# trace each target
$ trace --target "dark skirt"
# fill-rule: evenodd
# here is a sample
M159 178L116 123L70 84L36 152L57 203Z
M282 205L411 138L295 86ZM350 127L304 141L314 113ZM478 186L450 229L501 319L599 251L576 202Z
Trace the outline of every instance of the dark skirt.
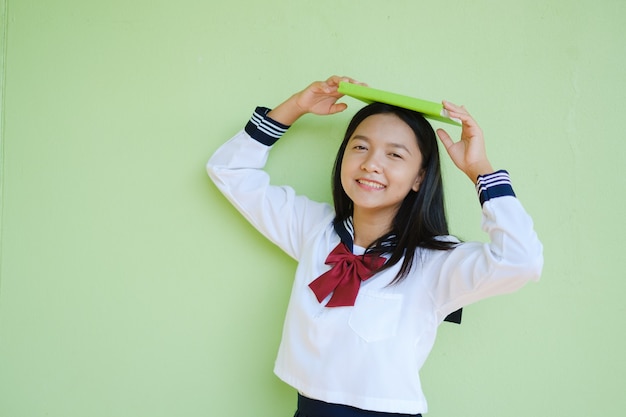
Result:
M346 405L327 403L322 401L311 399L298 394L298 409L293 417L421 417L421 414L405 414L380 412L364 410Z

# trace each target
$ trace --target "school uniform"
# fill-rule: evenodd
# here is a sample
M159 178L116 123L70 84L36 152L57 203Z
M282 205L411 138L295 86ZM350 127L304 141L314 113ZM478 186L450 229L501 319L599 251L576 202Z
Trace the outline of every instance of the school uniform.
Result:
M388 285L398 273L401 262L362 282L353 306L326 307L332 294L320 302L309 285L332 267L325 264L328 255L342 242L355 254L363 254L365 249L354 245L350 219L335 227L333 207L296 194L291 187L270 185L270 178L263 169L272 146L289 128L267 117L268 109L258 107L246 127L216 151L207 164L207 172L218 188L254 227L298 262L274 371L278 377L299 391L304 404L308 399L366 410L414 415L428 412L418 373L434 344L438 325L451 313L480 299L517 290L529 281L538 281L543 264L542 249L531 220L514 194L508 174L503 171L481 177L477 185L479 200L482 205L482 228L489 236L489 243L466 242L446 251L419 249L409 276L398 284ZM445 236L440 239L456 241L455 237Z

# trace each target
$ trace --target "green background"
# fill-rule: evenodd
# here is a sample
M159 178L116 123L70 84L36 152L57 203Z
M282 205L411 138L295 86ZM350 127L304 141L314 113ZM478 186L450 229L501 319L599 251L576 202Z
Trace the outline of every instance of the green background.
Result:
M295 263L266 241L241 218L209 181L203 167L211 152L243 126L256 105L274 106L312 81L334 74L351 76L378 88L435 101L446 99L466 105L484 129L491 162L510 171L519 197L532 216L546 252L542 282L466 308L463 326L444 324L422 376L432 416L623 416L626 373L624 215L626 145L623 126L626 89L626 4L623 0L441 1L329 1L1 0L1 88L0 417L149 416L291 416L296 394L271 373ZM277 184L286 182L315 199L330 200L329 177L335 150L349 118L362 104L346 97L350 110L328 118L304 117L273 152L268 168ZM445 159L444 172L451 229L462 238L482 240L479 209L471 183Z

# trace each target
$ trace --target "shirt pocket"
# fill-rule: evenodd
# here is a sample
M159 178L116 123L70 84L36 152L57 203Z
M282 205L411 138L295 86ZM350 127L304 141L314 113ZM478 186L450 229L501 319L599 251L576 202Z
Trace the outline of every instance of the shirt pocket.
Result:
M360 291L348 322L352 330L359 336L367 342L375 342L390 338L396 335L400 320L403 300L402 294L381 293L361 290Z

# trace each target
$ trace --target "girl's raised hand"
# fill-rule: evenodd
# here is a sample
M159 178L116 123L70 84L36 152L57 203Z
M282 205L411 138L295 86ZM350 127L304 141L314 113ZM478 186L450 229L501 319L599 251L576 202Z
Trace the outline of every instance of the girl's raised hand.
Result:
M482 131L476 122L463 106L459 106L444 100L443 104L450 117L461 120L462 124L461 139L455 143L444 129L437 129L437 133L455 165L462 171L476 184L479 175L492 173L494 170L487 157L485 145Z
M332 76L326 80L314 82L303 90L295 94L271 111L268 116L284 124L289 125L293 124L300 116L309 113L320 115L328 115L338 113L344 111L348 106L344 103L336 103L344 95L338 92L339 83L343 81L358 84L365 85L349 77Z
M318 81L311 84L302 91L296 94L296 103L304 113L310 113L322 115L334 114L345 110L348 106L344 103L336 103L344 95L338 92L339 82L359 83L348 77L332 76L325 81Z

